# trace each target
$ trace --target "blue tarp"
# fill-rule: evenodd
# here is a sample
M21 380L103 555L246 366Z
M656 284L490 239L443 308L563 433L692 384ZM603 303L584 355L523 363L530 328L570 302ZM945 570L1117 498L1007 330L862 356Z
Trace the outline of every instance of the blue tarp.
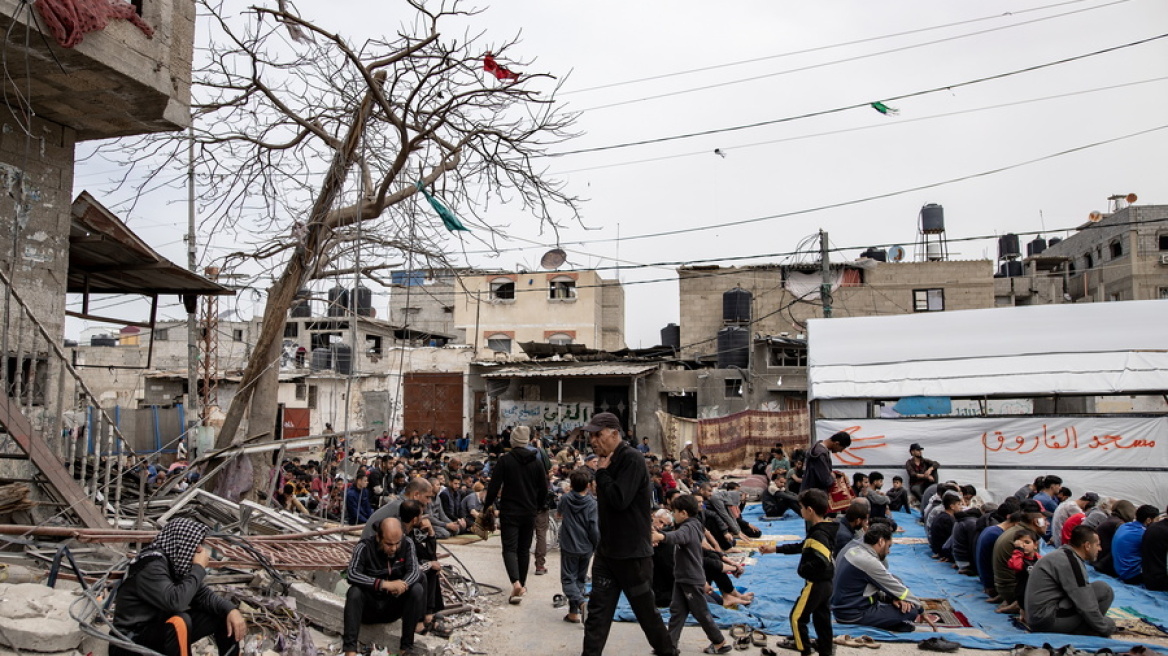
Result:
M963 614L973 627L986 635L969 635L970 629L954 630L940 629L941 635L968 648L1007 650L1018 644L1040 645L1046 642L1056 646L1069 645L1094 651L1105 647L1120 653L1139 643L1097 637L1027 632L1014 624L1008 616L995 613L993 605L986 602L977 578L960 575L948 564L930 559L928 544L895 544L888 558L889 569L902 579L917 598L947 598L955 610ZM755 593L755 602L736 611L711 605L712 612L722 628L737 624L746 624L771 634L791 635L789 614L803 583L795 571L799 555L758 555L758 563L750 567L735 583ZM1168 593L1148 591L1141 586L1131 586L1092 572L1091 579L1106 580L1116 592L1113 606L1133 609L1158 626L1168 625ZM789 513L783 520L764 522L761 518L761 506L754 504L747 507L744 517L762 530L764 535L804 535L803 519ZM881 641L919 641L937 635L929 630L906 633L897 633L856 625L835 623L834 634L866 635ZM894 513L894 518L905 531L896 537L924 538L924 529L913 514ZM623 597L616 616L620 621L636 621Z

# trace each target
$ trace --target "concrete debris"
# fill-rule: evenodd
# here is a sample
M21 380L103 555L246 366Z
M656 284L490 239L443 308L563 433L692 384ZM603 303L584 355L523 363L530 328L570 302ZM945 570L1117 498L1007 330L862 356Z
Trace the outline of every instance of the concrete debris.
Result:
M78 594L68 591L51 589L39 584L26 583L22 584L0 584L0 645L15 648L23 652L53 653L66 652L77 649L81 645L83 634L78 623L69 617L69 608L77 598Z

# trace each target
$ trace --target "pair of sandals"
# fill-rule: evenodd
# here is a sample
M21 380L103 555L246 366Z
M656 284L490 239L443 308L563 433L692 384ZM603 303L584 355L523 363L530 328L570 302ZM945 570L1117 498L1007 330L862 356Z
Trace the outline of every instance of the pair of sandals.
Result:
M836 636L833 641L835 645L839 645L857 648L865 648L878 649L880 646L872 637L864 635L860 636L853 636L845 634L845 635Z
M767 636L763 631L751 628L744 624L737 624L732 626L729 632L731 637L734 648L738 650L745 650L752 646L761 647L765 648L767 645ZM705 652L708 653L726 653L724 652Z

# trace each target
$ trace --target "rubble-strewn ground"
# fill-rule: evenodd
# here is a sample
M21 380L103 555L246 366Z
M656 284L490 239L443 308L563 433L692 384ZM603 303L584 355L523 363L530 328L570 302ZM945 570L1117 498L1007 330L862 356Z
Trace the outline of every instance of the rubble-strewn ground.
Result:
M499 594L487 597L483 604L487 620L455 632L450 644L462 653L471 653L458 648L464 644L486 654L536 656L578 654L582 648L583 626L562 622L566 608L552 608L552 596L560 592L558 551L552 550L548 557L549 574L544 576L529 575L527 596L520 606L507 605L505 595ZM477 580L507 589L508 582L500 553L500 540L495 536L486 542L448 547L465 563ZM615 622L604 654L608 656L648 656L651 649L635 623ZM916 643L883 643L878 650L837 647L838 656L856 656L880 651L883 656L908 656L925 653L918 649ZM699 627L693 626L682 631L681 654L700 654L708 643ZM961 656L1004 656L1007 652L962 649L957 653ZM756 656L761 652L757 646L744 651L734 651L730 653ZM776 650L780 656L794 656L795 652ZM776 639L772 636L767 643L773 650Z

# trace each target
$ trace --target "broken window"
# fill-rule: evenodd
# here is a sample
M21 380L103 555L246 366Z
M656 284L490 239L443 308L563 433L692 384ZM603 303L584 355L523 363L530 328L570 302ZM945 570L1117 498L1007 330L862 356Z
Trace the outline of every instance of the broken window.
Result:
M307 397L307 384L301 381L295 384L295 400L305 400Z
M318 386L314 385L307 385L307 407L310 409L316 409L318 400Z
M491 300L515 300L516 289L514 281L506 278L500 278L491 282L490 286Z
M298 337L299 333L299 323L286 323L284 330L284 338L293 338Z
M549 300L574 300L576 297L576 281L570 277L566 276L560 276L550 280L549 293Z
M487 347L491 350L503 353L511 353L512 341L510 337L504 334L496 334L487 338Z
M47 359L42 357L34 358L24 357L19 360L19 372L17 358L8 356L5 360L6 366L6 374L7 396L11 398L19 398L22 404L31 400L31 404L35 406L44 405L44 389L48 382Z
M1121 257L1123 253L1122 241L1116 240L1109 243L1110 257L1113 259Z
M769 366L776 367L807 367L807 351L803 348L792 346L782 346L774 345L770 347L769 356Z
M743 387L741 379L726 379L724 382L724 398L741 398L743 395Z
M375 335L367 335L365 340L366 348L366 353L369 355L382 355L382 337Z
M241 329L232 329L232 336L234 342L240 342L244 341L244 331Z
M919 289L913 290L913 296L914 312L931 312L944 310L944 290L940 288L932 289Z

